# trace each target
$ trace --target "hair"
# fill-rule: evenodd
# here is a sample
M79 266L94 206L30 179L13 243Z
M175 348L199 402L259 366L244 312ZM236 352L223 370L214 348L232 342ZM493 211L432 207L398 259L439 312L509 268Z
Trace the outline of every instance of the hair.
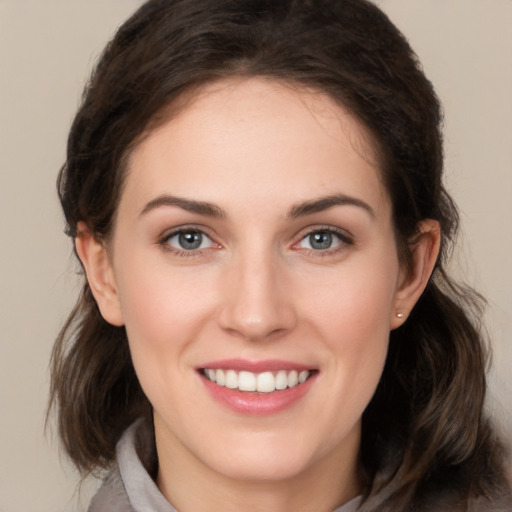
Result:
M109 241L131 151L158 123L168 119L183 94L209 82L235 77L262 77L326 93L344 107L365 127L378 154L383 181L391 198L398 253L402 262L409 263L420 220L438 220L442 234L441 252L425 291L403 326L391 332L388 357L380 383L362 418L361 477L366 487L362 510L386 511L435 510L448 502L456 510L469 510L469 505L483 499L488 510L510 493L503 466L502 448L483 412L486 384L486 348L478 323L481 302L477 294L454 283L444 271L458 228L458 211L442 185L443 165L442 116L439 101L406 39L376 6L365 0L149 0L124 24L104 51L88 83L69 135L66 161L58 177L58 192L65 216L67 235L76 238L78 221L83 221L99 241ZM58 337L52 354L50 410L57 409L59 434L68 455L84 475L109 466L115 458L115 446L123 431L139 416L151 418L151 407L139 384L131 361L125 329L110 325L102 318L85 277L80 297Z

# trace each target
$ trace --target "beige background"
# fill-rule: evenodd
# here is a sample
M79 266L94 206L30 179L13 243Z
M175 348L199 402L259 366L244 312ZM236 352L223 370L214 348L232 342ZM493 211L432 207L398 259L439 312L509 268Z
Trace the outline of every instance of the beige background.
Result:
M47 366L53 339L73 302L76 292L75 266L70 257L70 244L62 233L62 221L54 187L55 176L64 158L66 135L87 74L108 36L141 1L131 0L0 0L0 430L0 512L60 512L84 509L93 483L84 487L81 498L75 493L77 477L65 461L60 459L55 441L43 435L48 383ZM461 207L463 225L462 254L453 268L490 298L490 309L487 316L496 354L491 383L494 398L492 407L510 437L512 433L512 205L512 0L380 0L379 4L410 40L443 100L446 114L447 184Z

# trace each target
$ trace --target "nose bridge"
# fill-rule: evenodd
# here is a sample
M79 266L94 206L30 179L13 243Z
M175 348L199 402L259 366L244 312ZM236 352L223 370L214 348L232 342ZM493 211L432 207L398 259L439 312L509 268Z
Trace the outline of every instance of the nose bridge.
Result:
M295 322L295 315L291 299L286 292L284 281L285 277L278 258L272 250L259 246L240 250L230 265L231 278L226 280L224 292L225 297L221 314L221 324L224 329L250 340L257 340L288 331L292 328Z

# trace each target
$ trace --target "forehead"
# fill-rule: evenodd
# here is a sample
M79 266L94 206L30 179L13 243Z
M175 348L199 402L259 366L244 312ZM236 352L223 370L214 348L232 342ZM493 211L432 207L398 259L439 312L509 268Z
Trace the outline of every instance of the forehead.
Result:
M275 199L282 199L284 189L292 199L307 199L307 195L325 195L333 192L333 188L342 187L334 192L356 193L366 190L365 194L387 198L381 180L374 146L365 128L340 105L327 94L262 78L220 80L184 95L169 113L167 119L144 138L131 154L128 165L125 195L146 200L159 193L181 194L208 201L223 196L222 190L229 187L229 195L236 194L247 199L247 193L268 203L272 197L271 189L279 191Z

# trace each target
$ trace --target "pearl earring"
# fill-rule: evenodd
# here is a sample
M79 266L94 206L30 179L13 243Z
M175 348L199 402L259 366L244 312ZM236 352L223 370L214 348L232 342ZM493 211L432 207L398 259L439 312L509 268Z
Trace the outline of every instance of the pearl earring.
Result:
M399 311L396 315L397 317L401 319L402 318L404 317L404 313L400 312Z

